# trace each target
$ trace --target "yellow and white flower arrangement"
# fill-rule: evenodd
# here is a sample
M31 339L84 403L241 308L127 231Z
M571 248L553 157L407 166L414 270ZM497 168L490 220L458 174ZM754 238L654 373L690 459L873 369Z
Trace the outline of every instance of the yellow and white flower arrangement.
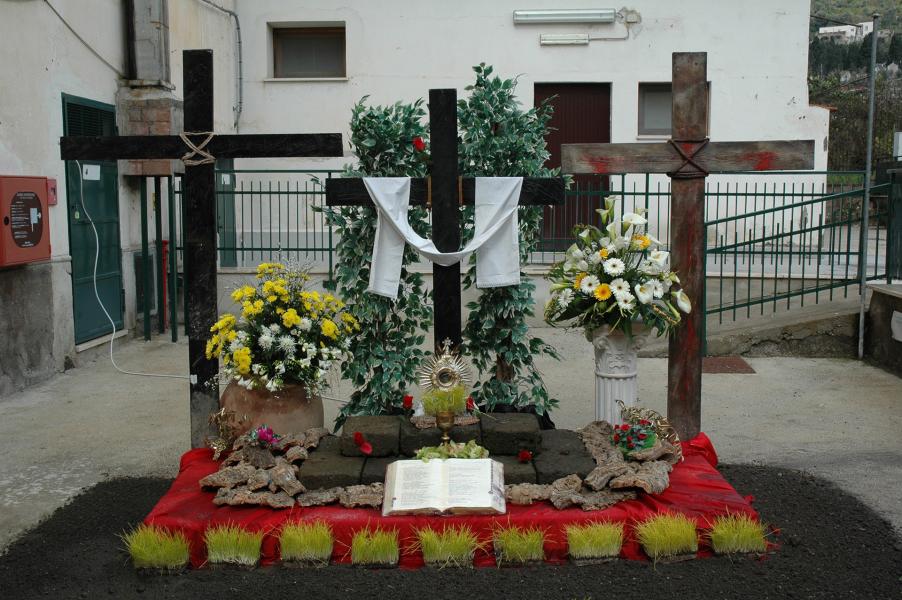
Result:
M690 300L681 288L678 275L669 269L669 253L660 249L662 243L641 229L647 222L640 212L629 212L616 219L614 197L607 197L604 209L596 210L601 216L601 228L590 225L578 225L573 229L577 241L567 250L565 260L553 265L548 275L552 294L545 308L545 320L550 324L565 324L584 327L588 333L605 324L631 336L633 323L640 321L664 334L680 323L681 313L691 312Z
M257 286L247 285L237 288L230 297L242 307L240 315L225 313L211 328L211 337L206 344L206 357L219 359L227 376L248 389L262 388L275 392L287 384L302 384L312 393L318 393L326 384L326 376L334 364L352 358L349 348L352 336L361 329L358 321L349 313L343 311L345 304L333 295L306 289L309 275L301 269L287 267L280 263L262 263L257 267Z

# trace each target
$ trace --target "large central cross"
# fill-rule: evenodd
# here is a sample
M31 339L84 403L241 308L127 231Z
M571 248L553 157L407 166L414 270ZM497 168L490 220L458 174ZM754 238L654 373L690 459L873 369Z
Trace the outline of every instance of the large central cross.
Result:
M205 345L217 316L217 283L214 158L343 156L341 134L213 135L213 55L211 50L186 50L183 55L184 125L188 141L179 136L64 137L60 139L61 158L65 160L109 160L176 159L185 157L184 198L184 264L186 284L190 387L191 440L194 447L203 446L205 437L210 433L209 414L218 409L218 360L205 357ZM190 145L201 150L192 155Z
M667 416L682 439L689 439L700 432L702 351L705 313L704 290L705 268L705 176L710 172L812 169L814 141L708 142L707 131L708 100L706 62L707 53L674 53L672 61L672 137L667 143L597 144L562 144L562 171L573 174L666 173L671 177L671 263L692 303L693 309L669 340Z
M457 97L455 89L432 89L429 94L429 109L431 156L430 174L429 178L411 178L411 204L432 206L432 238L438 250L444 252L460 250L460 205L474 203L475 180L471 178L461 178L458 173ZM436 349L448 338L456 348L461 342L461 298L460 263L448 266L433 265L434 296L434 340ZM532 206L562 204L564 200L564 182L562 178L527 178L523 181L519 204ZM361 178L339 178L326 180L327 206L374 205Z

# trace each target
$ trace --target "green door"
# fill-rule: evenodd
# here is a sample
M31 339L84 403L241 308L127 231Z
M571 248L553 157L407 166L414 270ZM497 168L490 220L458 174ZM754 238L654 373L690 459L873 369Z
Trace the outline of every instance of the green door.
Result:
M220 249L219 266L224 267L237 267L237 244L235 210L236 201L234 163L234 159L216 159L216 211L218 239L217 243Z
M94 288L96 244L94 226L99 240L96 267L97 294L119 330L123 327L121 251L118 200L118 170L116 161L81 161L81 178L76 161L66 161L66 183L70 252L72 259L73 302L75 341L81 343L112 333L110 323L97 299ZM116 135L114 106L63 95L64 134L68 136L107 136Z

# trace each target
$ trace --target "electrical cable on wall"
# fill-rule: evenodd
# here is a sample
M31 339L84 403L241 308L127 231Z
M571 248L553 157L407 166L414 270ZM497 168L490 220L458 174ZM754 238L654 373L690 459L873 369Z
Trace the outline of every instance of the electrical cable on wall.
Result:
M103 312L111 324L112 330L109 347L110 355L110 360L115 369L121 373L129 375L164 378L181 379L189 379L188 375L180 375L136 372L124 370L117 365L114 356L114 343L117 331L115 323L109 312L103 303L99 295L97 274L98 270L100 248L99 235L94 221L84 202L83 187L83 176L81 162L76 159L75 163L78 169L79 199L79 203L92 228L95 242L95 252L93 268L93 286L95 297Z

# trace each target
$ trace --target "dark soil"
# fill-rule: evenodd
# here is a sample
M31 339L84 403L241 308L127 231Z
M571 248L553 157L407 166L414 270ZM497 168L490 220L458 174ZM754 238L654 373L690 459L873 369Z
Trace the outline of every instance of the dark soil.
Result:
M774 538L781 548L764 560L713 558L657 565L630 560L583 567L546 565L519 569L367 570L336 566L312 570L270 568L253 571L199 570L168 576L135 573L117 536L146 515L171 482L158 479L123 479L103 483L91 488L10 546L0 560L0 599L55 598L217 598L389 598L395 599L484 598L560 598L569 599L646 598L761 599L806 598L902 599L902 543L894 537L890 525L856 499L820 479L789 470L750 466L723 466L722 471L741 493L754 495L763 519L781 530Z

